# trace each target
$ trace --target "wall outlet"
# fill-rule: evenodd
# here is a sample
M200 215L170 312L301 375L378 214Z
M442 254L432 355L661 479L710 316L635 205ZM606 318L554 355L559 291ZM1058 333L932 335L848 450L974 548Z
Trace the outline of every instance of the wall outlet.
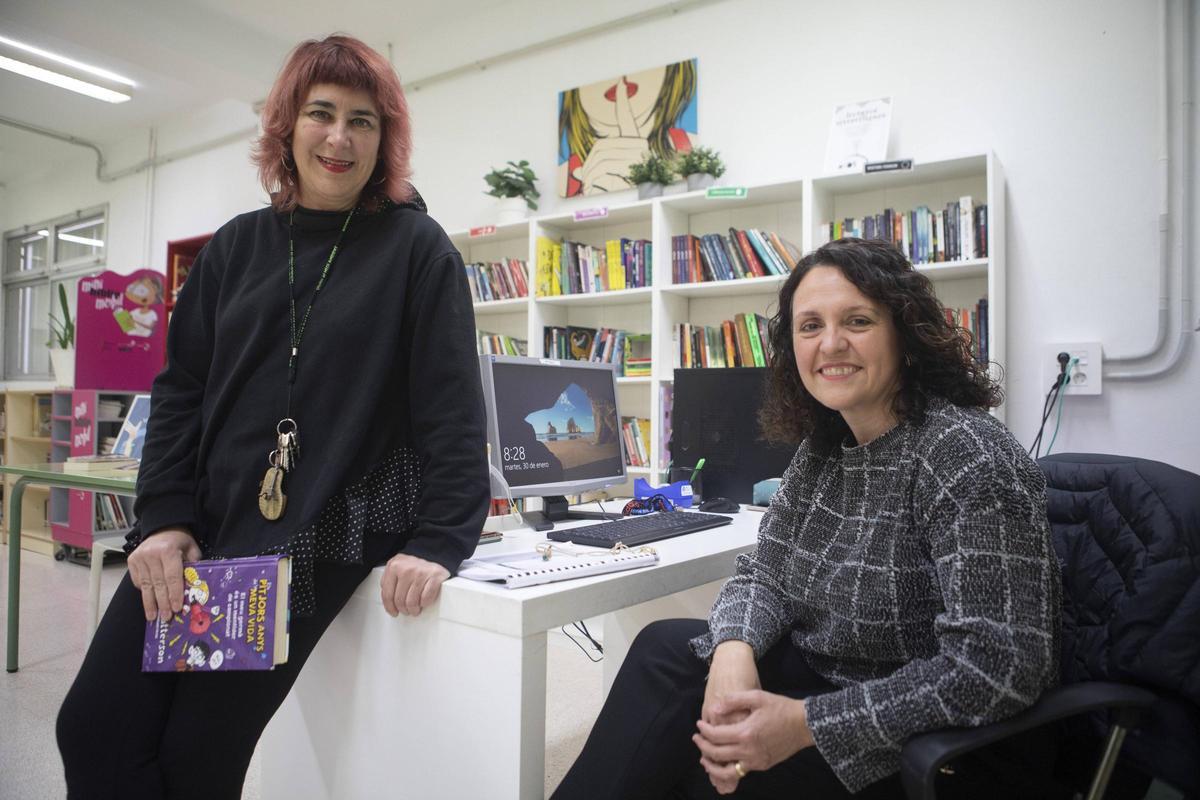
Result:
M1067 352L1072 359L1079 359L1071 369L1069 382L1062 390L1068 395L1100 395L1102 390L1102 345L1098 342L1084 342L1082 343L1059 343L1046 345L1043 355L1043 390L1050 390L1060 372L1060 365L1057 357L1060 352Z

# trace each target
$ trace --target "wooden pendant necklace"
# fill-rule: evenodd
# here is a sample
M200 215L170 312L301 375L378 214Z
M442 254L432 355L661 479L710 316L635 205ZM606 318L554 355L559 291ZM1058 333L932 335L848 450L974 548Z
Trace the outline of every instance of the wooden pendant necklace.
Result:
M260 512L265 519L272 521L280 519L286 510L287 500L283 479L296 465L299 453L299 439L298 424L291 416L291 395L296 376L300 344L309 318L318 296L325 283L342 241L356 209L352 209L342 226L337 239L326 261L312 298L299 325L297 319L295 293L295 264L293 226L295 211L289 217L289 259L288 270L290 309L290 350L288 367L287 403L285 416L276 425L276 448L268 454L269 467L261 483L258 502Z

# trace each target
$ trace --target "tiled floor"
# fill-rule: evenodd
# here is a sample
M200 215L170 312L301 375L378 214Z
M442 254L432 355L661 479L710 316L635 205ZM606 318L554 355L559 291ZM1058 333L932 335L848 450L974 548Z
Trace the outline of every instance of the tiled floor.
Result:
M54 734L55 715L85 652L88 570L81 566L59 562L36 554L22 553L20 670L16 673L0 672L0 798L7 800L57 800L66 794ZM549 636L546 774L547 793L555 787L580 750L601 705L601 664L591 662L560 631ZM106 604L124 571L124 565L110 564L105 568L101 602ZM256 755L248 773L243 798L256 800L261 796L260 765ZM6 619L8 559L6 546L0 549L0 619ZM97 745L103 747L103 721L97 720Z

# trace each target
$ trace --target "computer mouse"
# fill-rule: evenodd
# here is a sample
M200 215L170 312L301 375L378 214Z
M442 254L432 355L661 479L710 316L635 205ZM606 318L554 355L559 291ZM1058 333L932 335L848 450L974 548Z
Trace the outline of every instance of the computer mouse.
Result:
M735 513L740 511L740 504L723 497L714 497L703 501L699 506L699 510L703 512L730 513Z

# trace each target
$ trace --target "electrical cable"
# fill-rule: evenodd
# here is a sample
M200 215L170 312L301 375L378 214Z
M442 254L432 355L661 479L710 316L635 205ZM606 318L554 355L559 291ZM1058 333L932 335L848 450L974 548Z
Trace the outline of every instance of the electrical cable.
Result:
M594 649L600 654L601 658L593 658L586 648L582 645L567 631L566 626L561 627L562 632L577 646L592 663L597 663L603 659L603 646L595 639L591 635L583 621L580 621L571 623L573 627L583 635L591 644Z
M1058 403L1058 410L1054 432L1047 448L1047 457L1051 454L1052 449L1060 428L1064 403L1065 393L1060 393ZM1069 383L1070 380L1069 375L1080 359L1076 358L1071 360L1068 366L1066 376L1064 383Z
M1029 449L1029 454L1036 458L1040 457L1040 448L1048 418L1053 411L1054 405L1061 393L1063 387L1069 382L1068 367L1071 362L1071 355L1064 351L1058 353L1056 357L1060 367L1060 371L1054 384L1048 392L1044 401L1041 421L1038 432Z
M1034 458L1040 457L1040 448L1046 423L1053 410L1054 404L1062 385L1062 376L1060 375L1045 397L1043 407L1040 425L1038 432L1028 451Z
M1043 408L1039 430L1034 440L1029 449L1029 454L1036 458L1040 457L1040 448L1046 423L1051 412L1060 386L1060 380L1056 382L1047 393L1044 401Z

